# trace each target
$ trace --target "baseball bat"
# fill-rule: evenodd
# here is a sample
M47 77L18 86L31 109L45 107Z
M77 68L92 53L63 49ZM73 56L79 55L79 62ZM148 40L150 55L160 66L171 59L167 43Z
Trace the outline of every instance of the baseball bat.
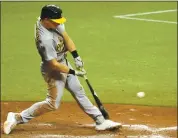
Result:
M108 112L107 112L99 98L91 85L86 75L84 75L84 78L91 92L98 107L105 119L109 119L109 115Z

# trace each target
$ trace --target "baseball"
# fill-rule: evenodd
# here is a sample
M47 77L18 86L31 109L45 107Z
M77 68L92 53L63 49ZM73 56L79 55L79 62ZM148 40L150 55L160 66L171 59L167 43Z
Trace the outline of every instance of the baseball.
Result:
M137 97L142 98L146 95L145 94L144 92L138 92L137 95Z

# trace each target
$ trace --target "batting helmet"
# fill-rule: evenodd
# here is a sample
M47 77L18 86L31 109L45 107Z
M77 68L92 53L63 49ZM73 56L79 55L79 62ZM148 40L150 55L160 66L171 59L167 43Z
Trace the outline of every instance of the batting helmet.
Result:
M55 5L46 5L42 8L41 13L41 14L40 18L43 19L47 18L53 21L54 22L61 24L64 24L62 23L66 22L66 20L63 16L62 18L62 10L60 9L61 8Z

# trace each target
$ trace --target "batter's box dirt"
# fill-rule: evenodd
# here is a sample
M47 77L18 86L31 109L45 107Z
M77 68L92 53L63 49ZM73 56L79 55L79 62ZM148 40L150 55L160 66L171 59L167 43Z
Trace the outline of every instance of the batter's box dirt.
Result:
M45 114L45 115L38 117L26 124L20 124L14 129L10 135L3 134L2 127L5 120L8 112L12 111L13 112L19 112L33 104L35 102L1 102L1 137L6 138L140 138L169 138L169 137L173 138L177 138L177 108L159 107L140 106L128 105L109 104L105 104L106 109L108 110L112 120L120 122L123 124L122 128L112 131L108 131L100 132L95 130L94 127L95 125L92 119L88 117L85 113L83 113L76 103L62 103L59 110Z

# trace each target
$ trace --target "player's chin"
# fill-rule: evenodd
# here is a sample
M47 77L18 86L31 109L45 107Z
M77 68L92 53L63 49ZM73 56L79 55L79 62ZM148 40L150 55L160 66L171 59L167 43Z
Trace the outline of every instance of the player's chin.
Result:
M50 29L54 30L58 28L56 27L50 27Z
M52 25L51 27L50 25L50 29L57 29L58 25Z

